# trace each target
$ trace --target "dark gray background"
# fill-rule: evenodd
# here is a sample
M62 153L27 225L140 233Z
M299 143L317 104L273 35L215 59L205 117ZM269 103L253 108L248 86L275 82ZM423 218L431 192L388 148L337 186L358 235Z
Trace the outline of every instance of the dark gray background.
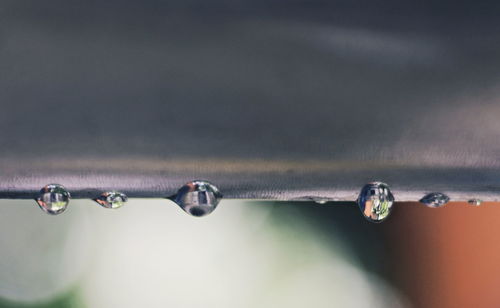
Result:
M0 1L0 197L29 198L46 183L63 183L77 197L91 197L104 189L118 189L133 197L169 197L186 181L201 178L215 183L228 198L305 199L312 197L354 200L362 185L371 180L384 180L393 187L397 200L418 200L425 191L444 191L454 199L482 198L496 201L500 186L500 86L500 20L497 7L485 2L426 1L412 2L390 1L189 1Z

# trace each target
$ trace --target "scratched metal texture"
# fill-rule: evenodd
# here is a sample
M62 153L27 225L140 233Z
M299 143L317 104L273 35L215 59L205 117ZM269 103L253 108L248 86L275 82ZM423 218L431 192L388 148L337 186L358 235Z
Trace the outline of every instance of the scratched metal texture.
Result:
M454 200L481 199L498 201L500 194L500 30L499 9L484 2L424 1L417 3L401 1L196 1L0 1L0 198L31 198L46 183L63 183L76 198L94 197L103 190L117 189L132 197L168 197L189 180L206 179L218 186L226 198L300 200L317 197L336 200L354 200L363 184L377 179L389 183L397 200L418 200L425 192L442 191Z

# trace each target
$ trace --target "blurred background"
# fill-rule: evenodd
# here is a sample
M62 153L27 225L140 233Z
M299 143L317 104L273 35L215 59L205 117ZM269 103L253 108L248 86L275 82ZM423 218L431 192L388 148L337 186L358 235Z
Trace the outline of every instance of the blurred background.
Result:
M467 307L471 306L494 307L500 305L500 295L495 291L500 282L498 216L500 212L499 204L486 204L480 207L457 203L438 209L430 209L420 204L398 203L390 218L380 225L365 221L356 205L348 203L264 202L222 201L216 211L205 218L195 218L186 214L171 201L135 199L119 210L106 210L87 200L73 200L65 214L56 217L45 215L33 201L1 201L0 206L0 307L305 307Z
M121 210L104 210L89 200L73 200L65 213L55 218L43 214L32 200L0 200L0 307L488 307L500 307L500 250L499 203L484 203L480 208L457 202L436 210L413 203L397 203L393 215L381 225L365 221L354 202L326 203L223 200L213 215L199 219L188 216L170 201L158 199L172 194L185 181L211 175L223 184L225 194L247 198L307 198L343 189L347 200L355 199L355 189L397 164L383 179L392 185L414 189L457 188L453 193L469 196L470 191L495 201L499 192L500 76L499 4L482 1L374 1L270 0L28 1L0 0L0 181L3 197L31 197L33 192L53 181L78 189L79 197L90 198L93 187L127 188L135 197Z

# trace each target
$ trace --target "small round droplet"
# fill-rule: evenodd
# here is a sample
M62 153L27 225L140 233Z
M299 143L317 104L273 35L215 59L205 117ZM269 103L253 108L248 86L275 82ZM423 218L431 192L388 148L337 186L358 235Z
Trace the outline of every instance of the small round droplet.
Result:
M121 207L128 201L128 197L124 194L120 192L115 191L111 191L109 192L105 192L95 199L94 200L103 207L105 208L116 209Z
M380 182L373 182L365 185L362 189L359 195L357 202L360 209L365 218L372 222L381 222L386 219L389 215L394 202L394 197L392 194L388 185L384 183Z
M180 188L175 197L174 200L185 212L193 216L200 217L210 214L217 206L222 196L218 189L212 184L206 181L196 180L186 184Z
M422 203L427 206L433 208L438 208L443 206L449 202L450 198L446 195L442 193L437 192L433 192L426 195L418 202Z
M468 203L473 206L480 206L482 204L482 200L480 199L472 199L468 200Z
M65 211L68 205L70 198L70 193L62 185L56 184L49 184L41 189L39 195L36 200L37 203L43 211L49 214L54 215L60 214Z

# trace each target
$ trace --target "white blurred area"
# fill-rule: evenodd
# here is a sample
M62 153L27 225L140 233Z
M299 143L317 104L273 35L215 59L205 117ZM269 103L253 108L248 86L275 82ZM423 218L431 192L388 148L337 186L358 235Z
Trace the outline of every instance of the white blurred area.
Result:
M48 300L77 287L83 307L341 307L408 307L407 302L382 280L359 269L354 258L346 253L340 236L336 239L321 239L298 217L283 224L271 214L271 205L224 199L210 217L194 218L183 212L171 201L134 199L119 210L103 209L89 200L72 200L66 213L55 217L48 216L40 211L34 201L0 200L0 297L15 302L30 303Z

